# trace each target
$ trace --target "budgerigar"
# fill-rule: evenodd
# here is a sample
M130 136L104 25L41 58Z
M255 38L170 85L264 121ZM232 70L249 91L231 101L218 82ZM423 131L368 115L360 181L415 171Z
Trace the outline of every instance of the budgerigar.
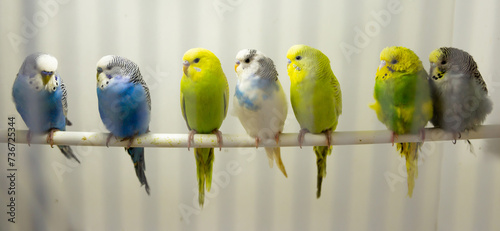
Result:
M421 62L416 54L408 48L402 47L387 47L381 52L380 56L381 62L376 73L374 93L375 103L369 106L376 111L379 120L387 126L387 128L393 132L392 140L394 141L394 136L402 134L423 134L423 129L432 116L432 103L429 86L427 79L427 74L423 67ZM408 194L410 198L413 192L414 184L414 180L418 175L418 152L423 142L416 143L398 143L397 148L406 159Z
M145 190L149 195L150 189L145 174L144 147L130 147L135 137L143 134L149 131L151 104L149 89L142 77L138 66L133 62L123 57L112 55L108 55L101 58L97 64L97 92L100 117L106 127L110 132L107 141L108 144L112 136L116 136L125 140L129 140L129 145L125 149L130 156L133 162L136 174L141 184L145 186Z
M256 139L256 146L258 147L259 141L265 139L275 139L277 144L279 140L279 136L283 129L288 110L286 98L285 94L278 78L278 73L272 60L260 52L254 49L245 49L237 52L235 70L238 76L238 81L235 90L235 97L233 103L234 111L248 134ZM286 171L281 159L280 147L265 147L270 166L273 167L273 160L275 160L277 165L284 175L287 176Z
M26 57L14 82L12 94L17 109L29 129L27 138L29 145L32 133L48 133L47 142L53 146L53 133L58 130L65 131L67 126L72 124L67 118L68 106L66 97L67 93L62 79L56 71L58 66L58 62L56 58L48 54L40 53L35 53ZM68 159L72 158L81 163L74 154L70 146L64 145L57 145L61 151Z
M492 103L488 95L488 91L485 83L472 56L460 49L449 47L444 47L434 50L429 57L430 65L429 80L433 103L434 114L431 121L434 126L454 134L455 138L465 131L473 130L483 122L488 114L492 111Z
M188 150L195 133L205 134L209 134L213 133L217 135L219 145L222 145L222 136L220 131L218 130L226 116L228 108L228 83L219 60L211 51L201 48L194 48L187 51L183 57L183 76L181 80L180 99L182 114L190 131L188 141ZM204 202L205 188L209 191L211 187L214 152L214 148L195 148L194 152L197 168L197 174L199 193L199 203L202 208Z
M317 179L317 198L321 197L321 187L323 178L326 176L326 157L331 154L331 147L330 143L332 131L336 129L339 115L342 113L342 99L340 86L330 66L330 61L327 56L317 49L304 45L294 45L287 52L288 63L287 68L291 83L290 94L293 110L301 128L298 139L301 146L305 133L324 133L327 138L326 146L314 146L314 151L316 155L318 172Z

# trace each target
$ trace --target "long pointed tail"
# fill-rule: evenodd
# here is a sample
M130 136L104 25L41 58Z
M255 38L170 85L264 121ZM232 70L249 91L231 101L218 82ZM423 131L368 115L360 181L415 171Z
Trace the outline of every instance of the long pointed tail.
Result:
M129 154L133 162L136 174L141 184L142 185L140 186L145 185L145 189L148 195L150 195L150 189L145 173L145 169L144 152L144 148L137 148L133 147L135 148L125 148L125 149Z
M318 199L321 195L322 180L326 175L326 162L327 156L331 154L332 146L314 146L313 149L316 155L317 159L317 168L318 172L317 177L317 191L316 195Z
M203 207L205 194L205 185L208 192L211 188L214 154L214 148L195 148L194 151L196 161L197 169L197 175L199 194L199 199L198 197L200 207Z
M265 149L269 162L270 167L272 168L273 166L273 161L275 161L278 167L284 175L286 177L287 177L287 173L284 165L281 158L280 149L281 148L277 147L272 148L266 147Z
M398 143L397 145L397 149L402 154L400 155L405 157L406 159L407 178L408 190L408 195L411 199L412 196L415 183L415 178L419 177L418 176L418 151L422 145L423 143L421 142L419 143Z
M79 159L75 156L70 146L64 145L58 145L58 147L60 150L64 155L65 156L69 159L73 158L74 159L79 163L80 163Z

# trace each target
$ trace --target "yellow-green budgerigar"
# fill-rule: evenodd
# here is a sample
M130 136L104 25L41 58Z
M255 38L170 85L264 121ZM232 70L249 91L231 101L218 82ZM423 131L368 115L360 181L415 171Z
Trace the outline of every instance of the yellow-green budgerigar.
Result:
M190 131L188 143L188 150L195 133L206 134L216 134L220 146L222 143L222 139L221 132L218 130L226 116L228 107L228 97L229 93L227 80L222 68L219 60L211 51L201 48L194 48L187 51L183 57L183 76L181 80L181 88L180 99L182 114ZM199 190L199 204L203 207L205 191L205 184L207 191L210 191L212 178L212 170L214 158L214 148L195 148L194 151L197 168L197 175Z
M430 90L427 78L428 76L418 56L410 49L403 47L388 47L383 49L380 55L381 61L376 74L374 92L375 103L369 106L376 111L379 120L387 126L387 128L393 132L392 141L394 141L394 136L402 134L424 134L423 129L431 118L433 113L432 101L430 94ZM414 184L414 180L418 175L418 152L423 142L416 143L398 143L397 148L406 159L408 194L410 198L413 192Z
M336 128L339 116L342 112L342 99L340 86L330 66L330 61L327 56L317 49L304 45L294 45L288 50L287 55L288 60L287 69L291 82L290 93L292 108L301 128L298 139L301 147L305 133L324 133L328 140L324 146L314 146L313 148L317 158L317 198L321 197L321 187L323 178L326 176L326 157L331 154L331 134Z

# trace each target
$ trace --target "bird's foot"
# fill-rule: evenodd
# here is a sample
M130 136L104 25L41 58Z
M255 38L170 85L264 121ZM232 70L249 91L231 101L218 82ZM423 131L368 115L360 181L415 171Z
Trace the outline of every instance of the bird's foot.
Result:
M215 129L211 132L217 136L217 142L219 146L219 150L221 151L223 141L222 134L218 129Z
M193 129L194 130L190 130L188 137L188 141L187 148L188 146L188 151L190 150L191 142L195 141L194 140L194 136L197 132L197 131Z
M309 133L309 130L304 128L305 129L301 129L299 132L298 140L299 144L299 146L302 150L302 144L304 140L304 135L307 133Z
M256 150L259 146L260 138L258 137L255 138L255 142Z
M109 147L109 143L111 139L113 136L112 132L111 134L110 132L108 136L107 135L106 143L106 147Z
M425 128L422 128L420 131L420 136L422 143L425 139Z
M330 146L331 144L331 139L332 129L329 129L323 132L325 134L327 141L327 146Z
M54 132L59 131L60 131L60 130L56 128L52 128L49 130L49 134L47 136L46 142L50 144L51 148L53 148L53 144L54 144L53 140L53 136Z
M26 136L28 146L30 146L31 141L32 137L32 133L29 129L28 132Z
M275 134L275 138L276 144L279 144L280 137L281 133L281 131Z
M398 136L399 135L394 132L392 132L391 139L392 146L394 146L394 141L396 137L396 140Z

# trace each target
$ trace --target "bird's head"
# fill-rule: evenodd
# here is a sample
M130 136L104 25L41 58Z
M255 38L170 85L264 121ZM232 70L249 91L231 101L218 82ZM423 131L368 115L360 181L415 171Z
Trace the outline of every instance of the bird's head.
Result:
M51 78L53 78L56 72L58 64L58 62L56 58L50 55L46 54L41 54L36 60L36 65L38 72L41 76L44 87L48 83Z
M120 56L114 55L106 55L101 58L96 64L97 68L96 69L97 73L96 76L97 82L97 86L102 89L106 87L112 81L116 81L117 78L121 80L131 81L132 79L136 79L142 78L138 67L135 63L127 59Z
M220 68L220 62L218 58L210 51L206 49L202 48L194 48L187 51L183 56L183 72L186 77L193 78L197 78L202 71L214 68Z
M403 47L394 46L392 47L388 47L382 50L380 54L380 64L377 70L377 79L386 79L394 77L394 72L403 73L416 73L424 68L423 67L422 64L417 55L411 50L407 48Z
M272 60L259 51L255 49L244 49L237 52L236 58L235 71L240 78L246 76L255 76L261 78L267 78L271 79L276 80L278 73Z
M295 45L288 49L287 56L287 69L289 76L292 76L292 73L303 72L305 73L300 76L305 76L307 72L312 74L316 72L321 72L323 68L330 69L330 61L326 55L319 50L306 45Z
M476 64L472 57L467 52L451 47L441 47L431 52L429 56L430 68L429 72L431 79L436 81L442 78L447 73L457 73L463 71L473 71L473 69L477 68Z

